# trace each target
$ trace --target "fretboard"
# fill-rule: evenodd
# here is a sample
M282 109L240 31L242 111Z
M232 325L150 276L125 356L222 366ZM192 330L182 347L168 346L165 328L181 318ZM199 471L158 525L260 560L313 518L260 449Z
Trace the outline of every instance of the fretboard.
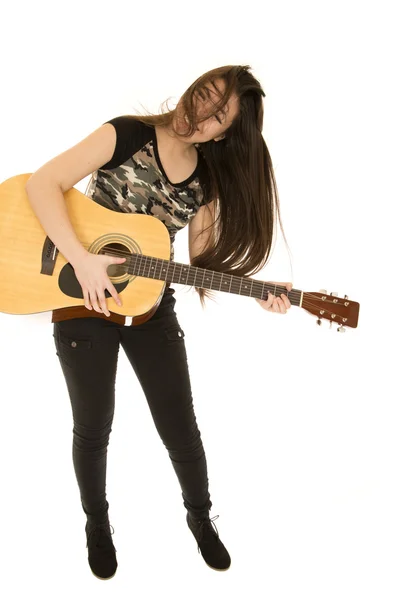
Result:
M186 264L139 254L132 254L122 266L127 266L127 272L134 275L202 288L262 299L266 299L269 291L276 297L282 293L286 294L293 305L300 306L303 291L293 288L289 293L286 287L248 277L241 277L201 268Z

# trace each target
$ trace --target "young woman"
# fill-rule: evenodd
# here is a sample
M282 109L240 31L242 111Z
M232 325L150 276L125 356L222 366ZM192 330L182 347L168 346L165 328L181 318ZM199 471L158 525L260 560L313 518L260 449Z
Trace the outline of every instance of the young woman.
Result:
M209 514L212 504L209 493L206 458L194 411L183 331L176 317L174 291L167 282L161 301L149 320L141 324L127 323L124 316L108 311L105 289L120 306L121 300L106 271L110 264L122 264L126 259L89 253L78 241L67 214L63 194L86 176L92 174L87 196L110 210L148 214L162 220L171 235L171 261L174 256L173 243L176 232L189 224L189 250L191 265L241 276L252 275L264 266L270 253L279 205L271 159L262 135L264 91L247 66L224 66L205 73L188 88L174 109L158 115L126 115L111 119L76 145L48 162L32 175L26 188L31 205L47 234L74 269L84 295L84 306L53 310L55 345L70 397L73 415L73 462L83 510L87 517L86 529L89 565L96 576L106 578L113 576L117 568L116 551L112 541L106 496L106 471L107 449L114 413L114 395L119 346L123 347L143 389L158 432L167 450L181 487L187 522L207 565L221 571L230 567L231 559ZM291 307L287 296L274 297L271 293L268 298L257 300L266 310L283 314ZM196 287L203 307L211 292ZM282 283L289 291L291 283Z

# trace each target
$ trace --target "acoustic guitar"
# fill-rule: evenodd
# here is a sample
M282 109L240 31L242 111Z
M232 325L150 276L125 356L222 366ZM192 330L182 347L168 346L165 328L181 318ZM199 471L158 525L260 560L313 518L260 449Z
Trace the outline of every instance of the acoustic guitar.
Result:
M318 317L317 323L321 325L323 319L338 324L338 331L343 332L347 327L357 328L360 303L325 292L307 292L293 288L290 292L283 286L248 277L240 277L176 262L170 260L170 238L166 226L157 218L151 215L116 212L101 206L75 188L71 188L64 195L69 218L80 243L91 253L128 258L122 265L109 265L107 273L123 302L121 307L117 305L109 292L105 290L109 310L121 315L136 317L138 322L147 321L161 300L167 282L193 286L262 299L266 299L270 291L275 295L286 293L292 305L297 306ZM84 304L83 292L73 269L46 234L30 204L25 187L31 173L13 176L0 184L0 312L11 314L31 314Z

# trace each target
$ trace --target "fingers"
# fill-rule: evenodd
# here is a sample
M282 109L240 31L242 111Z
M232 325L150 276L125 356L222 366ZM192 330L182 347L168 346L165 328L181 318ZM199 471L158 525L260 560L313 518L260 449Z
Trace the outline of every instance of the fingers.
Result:
M103 312L103 310L99 307L98 298L100 301L101 292L99 289L96 293L96 290L92 291L94 292L89 292L90 299L90 303L96 312ZM107 311L107 309L105 306L105 310Z
M109 317L110 313L107 307L106 298L103 290L99 289L97 291L90 294L90 300L88 291L84 291L85 306L91 311L91 304L97 312L102 312ZM122 302L118 295L118 293L114 286L109 282L109 287L105 288L109 291L115 302L120 306L122 306Z
M110 316L109 312L106 305L106 300L104 295L104 291L98 290L99 291L89 292L88 291L84 292L85 301L85 305L90 311L92 306L96 312L104 312L105 316ZM100 303L101 309L99 306Z
M286 294L281 294L285 308L288 309L291 307L291 304L289 299Z
M114 286L110 282L109 286L107 288L117 305L122 306L122 302L118 295L118 293Z
M104 293L104 289L97 289L97 294L101 308L98 312L103 312L108 318L110 315L110 313L107 307L105 295Z
M287 293L283 293L276 297L271 291L269 291L266 300L260 300L262 307L271 312L285 314L291 306ZM270 282L280 286L284 285L289 293L293 287L291 282Z
M270 293L267 300L271 303L266 307L273 311L285 314L291 306L291 304L289 300L285 294L281 294L281 297L276 297Z
M82 288L83 293L84 297L84 304L87 309L91 310L92 308L90 304L88 291L87 290Z
M268 292L268 296L267 297L263 302L265 302L265 308L268 310L274 310L274 306L273 305L275 300L275 296L270 292Z
M283 301L280 297L276 297L274 301L274 305L276 312L285 313L286 313L286 307Z

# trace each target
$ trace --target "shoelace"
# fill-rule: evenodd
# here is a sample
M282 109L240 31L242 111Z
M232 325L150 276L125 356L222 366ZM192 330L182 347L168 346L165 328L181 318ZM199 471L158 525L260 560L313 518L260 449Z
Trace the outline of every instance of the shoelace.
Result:
M219 533L216 526L214 522L220 516L217 515L211 519L208 518L200 520L196 520L197 523L200 522L200 525L198 531L199 536L198 543L198 551L200 554L200 542L203 541L204 535L206 532L210 532L212 535L212 539L219 538ZM215 534L213 527L212 526L215 528L216 532Z
M94 545L99 548L99 544L102 534L102 533L106 535L108 539L110 539L108 535L108 529L107 525L96 525L89 533L87 539L87 547L89 547L89 542L91 547ZM112 528L111 536L115 533L112 525L110 525L110 532Z

